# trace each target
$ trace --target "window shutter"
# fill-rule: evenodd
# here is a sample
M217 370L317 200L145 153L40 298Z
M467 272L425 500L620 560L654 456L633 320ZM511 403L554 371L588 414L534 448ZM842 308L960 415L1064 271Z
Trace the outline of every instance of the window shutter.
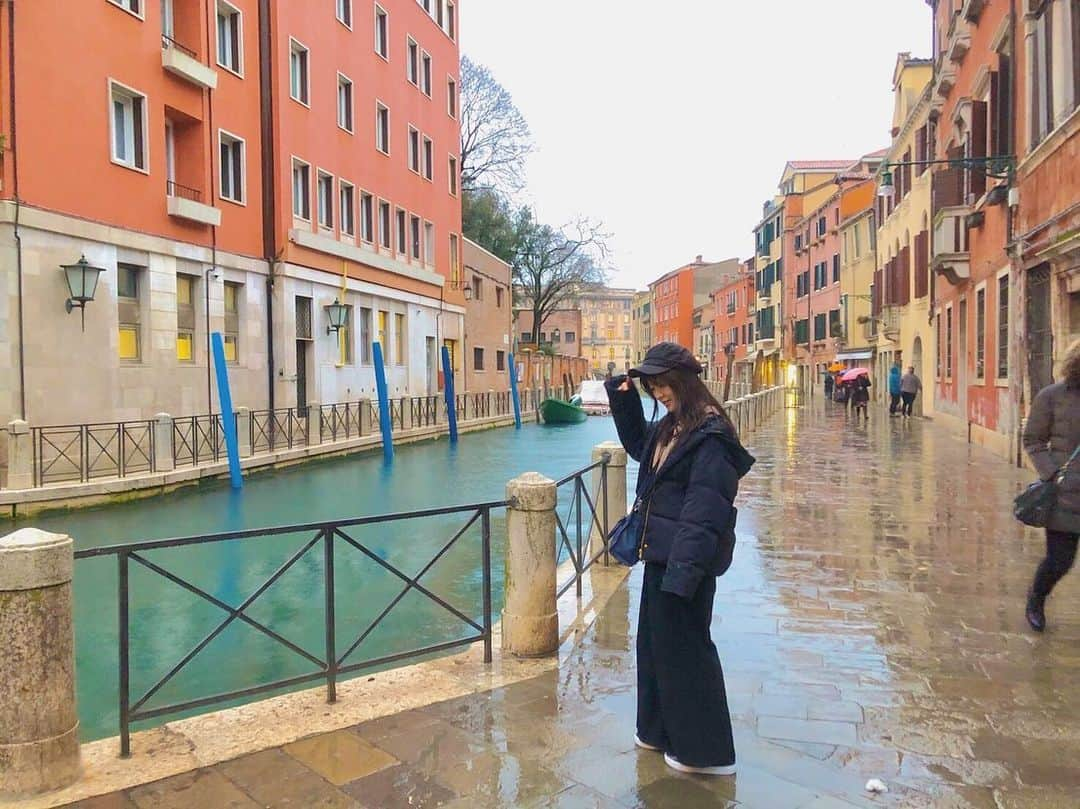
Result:
M988 122L989 130L989 150L992 155L1002 154L1000 142L1000 107L1001 103L1000 90L1000 75L998 71L990 71L989 108L990 118Z
M970 134L970 155L974 158L986 158L987 132L987 103L975 100L972 104L972 126ZM984 169L972 169L969 175L969 190L975 198L981 197L986 191L986 175Z
M1011 56L999 54L997 77L998 100L996 107L991 111L994 118L997 135L997 150L994 156L1011 154L1013 150L1012 139L1012 115ZM1080 48L1076 48L1075 54L1080 55Z
M143 130L143 98L136 97L131 100L132 112L134 153L134 163L137 168L141 169L145 169L145 156Z
M907 305L910 301L911 294L910 269L911 265L910 260L911 251L909 246L905 246L901 251L898 269L898 296L900 305Z

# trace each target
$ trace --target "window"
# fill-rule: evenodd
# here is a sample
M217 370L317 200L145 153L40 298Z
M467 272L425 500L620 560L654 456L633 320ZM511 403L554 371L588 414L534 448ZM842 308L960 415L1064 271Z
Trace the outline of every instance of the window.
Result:
M832 260L832 283L839 283L840 279L840 254L834 254Z
M1061 123L1080 103L1080 3L1076 0L1030 0L1028 17L1030 52L1029 93L1032 149Z
M423 176L429 181L433 181L433 141L424 135L423 140Z
M1009 277L1006 273L998 278L998 291L997 378L1006 379L1009 374L1009 358L1008 354L1009 334Z
M457 107L458 103L457 96L457 83L452 77L447 77L447 109L448 115L452 118L457 118Z
M451 155L448 159L448 171L449 193L456 197L458 194L458 161L456 157Z
M473 291L473 300L480 301L483 299L483 286L482 279L478 276L473 275L471 282L471 287Z
M419 85L419 46L411 37L407 37L407 51L406 68L407 80L414 85Z
M629 326L623 326L623 339L630 339L631 335Z
M386 359L385 354L388 347L387 340L387 336L389 312L381 310L378 313L376 341L378 342L383 351L384 357L384 363Z
M424 222L424 262L429 265L435 265L435 231L434 224L429 222Z
M338 365L351 365L353 361L352 335L353 307L347 304L344 308L344 318L341 327L337 330L338 350Z
M823 313L814 316L814 340L825 340L827 335L827 315Z
M309 105L309 50L295 39L290 39L290 97L305 105Z
M503 288L498 286L495 288L496 296L496 304L497 308L501 308L503 304ZM1080 326L1080 321L1078 321L1078 326Z
M406 228L407 224L407 215L405 211L401 209L396 209L395 216L396 221L397 243L397 253L404 256L407 252L408 240Z
M339 202L341 230L341 234L352 238L355 234L354 205L355 188L344 181L339 181Z
M455 4L448 2L446 6L446 32L452 40L456 40L456 13Z
M420 135L418 131L410 125L408 129L408 161L409 169L418 174L420 173Z
M337 101L337 122L339 127L351 133L353 132L353 84L351 80L339 73L338 78Z
M177 361L189 363L194 362L194 333L195 321L194 296L195 278L189 275L177 274L176 283L177 333L176 343Z
M460 275L459 250L459 242L457 234L450 233L449 238L450 266L450 275L451 285L455 286L459 283Z
M224 310L225 318L223 342L226 362L234 364L238 362L239 308L241 292L241 284L225 281L224 286Z
M381 152L388 155L390 154L390 133L389 111L387 107L378 101L376 104L376 148Z
M294 217L310 222L310 166L294 158L292 171L293 183L293 213Z
M334 225L333 210L333 176L319 170L317 185L318 224L321 228L332 229Z
M410 229L409 233L410 237L411 255L414 260L420 260L422 256L421 249L422 249L421 236L421 218L412 214L410 217Z
M361 192L360 199L360 236L362 241L370 243L374 241L374 200L372 194L365 192Z
M532 343L532 332L521 332L521 341L524 343Z
M348 28L352 29L352 0L336 0L336 18Z
M121 165L142 171L147 170L146 137L146 97L138 92L110 82L110 89L112 141L112 160Z
M224 199L239 203L244 203L245 142L223 131L219 133L220 145L220 196Z
M501 350L496 350L496 370L499 372L505 372L505 352Z
M374 47L376 52L384 59L389 59L388 13L381 7L376 4L375 9L374 42Z
M942 374L942 358L943 346L942 337L941 316L938 312L935 316L935 326L937 350L936 357L936 375L939 379Z
M379 217L378 221L379 237L379 243L380 247L390 251L392 244L391 210L390 203L385 201L379 201Z
M953 311L951 307L946 309L946 328L945 351L945 376L951 378L952 374L953 346L952 342L953 340Z
M108 0L113 4L137 16L142 17L142 0Z
M421 51L421 58L420 83L420 88L423 93L429 97L432 95L432 59L429 53Z
M405 350L406 342L405 314L395 313L394 318L395 358L395 364L401 366L406 365L406 354Z
M826 233L827 227L827 221L825 216L821 216L817 221L817 235L822 236Z
M976 291L976 320L975 373L976 378L982 380L985 376L985 304L986 292L984 287Z
M312 325L313 321L312 311L313 307L313 301L311 297L297 295L294 299L295 327L296 339L301 340L311 340L313 335Z
M474 371L484 371L484 349L479 347L474 347L474 356L473 361Z
M217 64L236 74L242 74L242 41L241 12L224 0L217 0Z
M140 344L140 314L139 297L142 268L134 265L119 263L117 267L118 348L118 355L121 360L137 361L141 359Z
M372 309L363 306L360 310L360 355L362 364L372 364L372 350L371 346L372 340Z

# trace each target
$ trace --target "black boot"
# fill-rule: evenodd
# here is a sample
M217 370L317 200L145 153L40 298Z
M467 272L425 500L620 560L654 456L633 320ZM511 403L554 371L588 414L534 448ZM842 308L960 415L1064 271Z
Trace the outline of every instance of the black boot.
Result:
M1044 610L1044 599L1036 596L1033 592L1029 592L1026 608L1025 616L1029 624L1033 630L1040 633L1044 631L1046 626L1046 622Z

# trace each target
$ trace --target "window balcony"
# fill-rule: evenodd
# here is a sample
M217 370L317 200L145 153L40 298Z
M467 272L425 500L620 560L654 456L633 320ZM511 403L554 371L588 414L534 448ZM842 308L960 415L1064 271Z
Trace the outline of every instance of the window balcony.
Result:
M935 90L935 94L945 99L951 92L956 82L957 73L955 68L951 65L943 65L938 73L937 84Z
M949 283L955 285L970 278L970 256L968 242L968 227L967 220L970 210L967 206L945 207L937 213L934 223L934 246L932 264L933 271L944 277Z
M205 89L216 89L217 83L217 72L199 61L196 53L178 42L168 35L162 34L162 66L168 72Z
M167 212L171 216L206 225L219 226L221 221L221 210L202 203L200 191L169 180L167 184Z
M986 0L965 0L961 13L965 20L971 23L977 23L982 11L986 4Z
M958 64L962 62L970 49L971 45L971 37L969 25L965 19L957 18L956 22L951 34L947 51L947 56L950 61Z

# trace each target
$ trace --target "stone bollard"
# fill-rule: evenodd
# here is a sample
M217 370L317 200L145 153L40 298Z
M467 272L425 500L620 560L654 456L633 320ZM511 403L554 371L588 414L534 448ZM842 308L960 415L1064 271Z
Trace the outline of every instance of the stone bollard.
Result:
M307 404L306 423L306 437L308 446L316 446L322 444L321 427L321 405L317 402Z
M369 398L364 398L359 400L359 415L361 436L369 436L373 434L373 416L372 403Z
M505 605L502 616L502 647L505 652L524 657L543 656L557 651L559 630L556 597L556 516L557 492L555 482L533 471L509 481L506 490L507 500L511 502L506 513Z
M8 472L7 489L28 489L33 488L33 458L32 435L28 424L25 420L17 419L8 423Z
M237 410L236 426L237 434L238 455L243 458L251 457L253 453L252 442L251 417L251 412L249 408L240 406Z
M593 447L592 463L600 462L604 453L610 453L610 459L607 466L607 528L608 534L618 520L627 514L628 509L627 480L626 475L627 453L618 442L604 442ZM592 524L588 549L589 559L594 558L601 554L606 544L606 537L597 527L598 521L601 525L604 518L604 506L601 497L601 485L602 467L597 467L592 472L592 479L590 491L593 497L596 514L596 519ZM601 563L612 564L609 556L605 563L604 557L600 556Z
M25 527L0 539L0 637L5 647L0 657L0 799L27 796L61 788L76 781L80 772L80 753L75 695L73 613L72 600L73 544L70 537Z
M168 472L175 470L175 462L173 448L174 427L171 415L167 413L159 413L154 416L154 463L156 472Z

